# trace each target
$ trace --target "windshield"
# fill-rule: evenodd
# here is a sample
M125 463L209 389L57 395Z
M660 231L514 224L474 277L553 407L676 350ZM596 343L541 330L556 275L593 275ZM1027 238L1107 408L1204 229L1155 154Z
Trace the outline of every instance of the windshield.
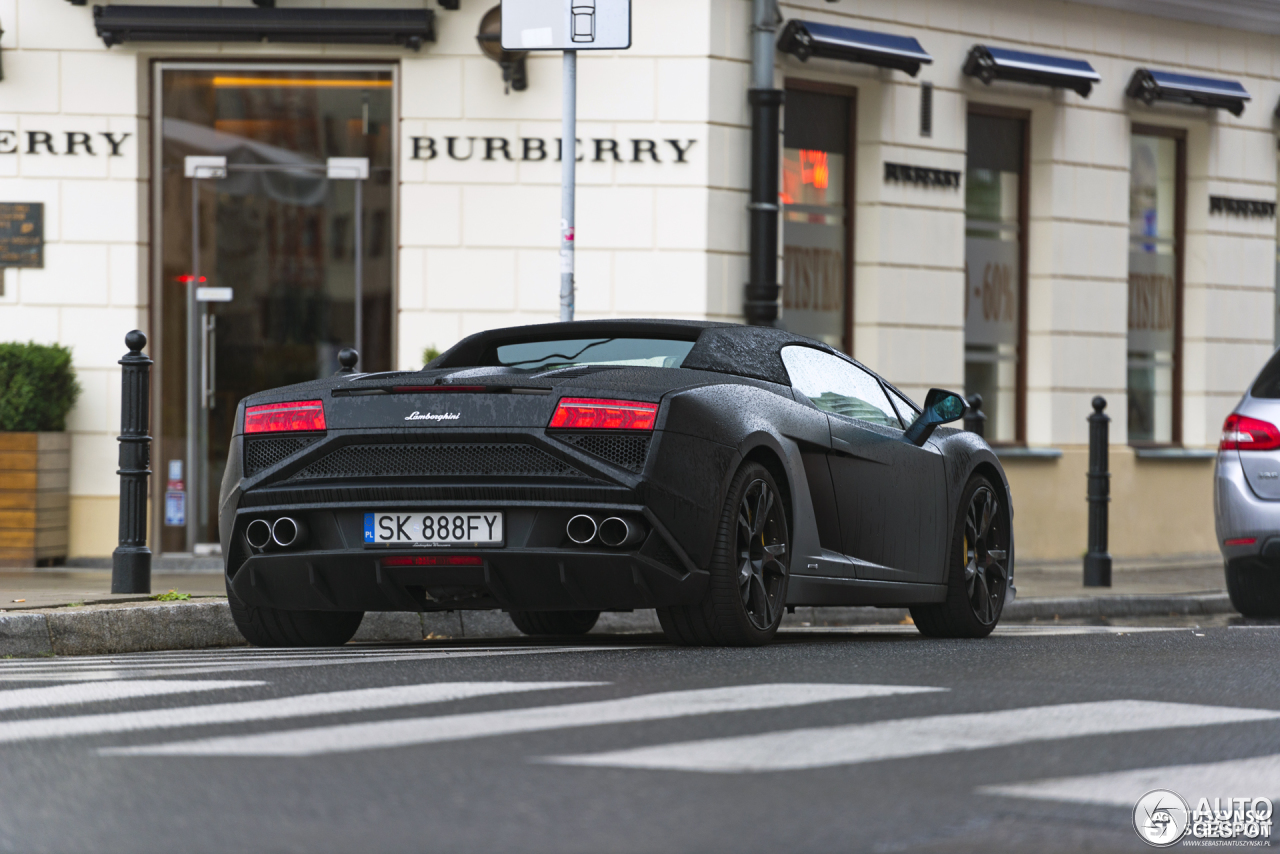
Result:
M578 366L636 366L678 368L694 345L692 341L640 338L594 338L590 339L564 339L503 345L496 348L496 364L525 372L540 372Z
M1280 398L1280 352L1277 352L1268 362L1255 381L1250 392L1254 398L1271 399Z

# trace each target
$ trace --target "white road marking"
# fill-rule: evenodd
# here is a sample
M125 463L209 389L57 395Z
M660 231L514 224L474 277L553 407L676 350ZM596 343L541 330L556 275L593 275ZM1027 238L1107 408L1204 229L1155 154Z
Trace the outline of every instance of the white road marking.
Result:
M0 743L203 725L272 720L339 713L357 712L457 700L490 695L600 685L596 682L454 682L378 688L300 695L283 698L141 711L0 722Z
M1200 798L1248 797L1262 796L1280 801L1280 754L1253 758L1133 770L982 787L978 791L985 794L1116 806L1132 809L1142 795L1156 788L1169 789L1180 794L1194 807Z
M939 715L696 741L584 755L549 757L544 761L573 765L712 772L751 772L808 769L1013 745L1028 742L1149 730L1280 719L1280 711L1158 702L1122 700L1068 704L976 713Z
M1181 631L1189 631L1191 627L1109 626L1069 625L1014 625L998 625L993 636L1045 636L1107 634L1122 635L1134 633ZM865 634L887 634L912 636L927 640L913 624L886 624L881 625L831 626L790 626L780 629L784 633Z
M789 707L834 701L938 691L946 689L910 686L784 683L737 686L657 693L611 700L466 714L361 723L240 736L223 737L99 751L114 754L186 756L302 756L376 749L569 728L667 719L695 715Z
M27 666L6 668L0 663L0 682L81 682L168 676L179 676L242 671L375 663L605 651L621 651L648 648L640 646L559 646L555 647L497 647L369 652L361 651L349 652L326 649L310 656L248 655L242 658L227 656L194 657L184 660L171 660L157 657L138 659L128 656L95 658L84 662L78 659L16 663Z
M120 681L62 685L53 687L31 688L0 691L0 711L104 702L123 699L261 686L266 683L256 681L174 680L128 681Z

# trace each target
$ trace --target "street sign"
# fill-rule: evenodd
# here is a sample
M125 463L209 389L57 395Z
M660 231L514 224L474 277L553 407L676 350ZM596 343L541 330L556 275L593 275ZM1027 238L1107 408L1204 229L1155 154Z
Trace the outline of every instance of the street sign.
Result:
M502 48L509 51L554 50L563 51L562 82L562 144L569 149L569 155L561 157L562 179L562 197L560 225L560 318L562 322L573 321L575 312L576 197L576 157L573 153L577 132L577 53L581 50L626 50L631 46L631 15L630 0L502 0Z
M196 298L198 302L231 302L233 299L233 289L230 287L198 287Z
M502 48L511 51L550 50L622 50L631 47L631 0L502 0Z

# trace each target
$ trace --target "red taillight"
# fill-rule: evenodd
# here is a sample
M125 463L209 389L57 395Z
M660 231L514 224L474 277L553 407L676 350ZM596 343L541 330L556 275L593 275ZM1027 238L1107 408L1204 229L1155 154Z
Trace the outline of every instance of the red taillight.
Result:
M392 557L385 558L381 562L383 566L390 567L439 566L483 566L484 562L482 557L460 556L449 556Z
M1258 451L1275 450L1280 449L1280 430L1270 423L1238 414L1231 414L1224 424L1219 450Z
M244 432L248 434L257 433L295 431L326 431L326 426L323 403L319 400L270 404L247 407L246 411Z
M562 398L548 427L566 429L643 430L653 431L659 405L654 403L614 400Z
M1224 541L1224 545L1229 547L1234 546L1244 546L1256 544L1257 539L1253 537L1248 537L1246 538L1242 538L1228 539Z

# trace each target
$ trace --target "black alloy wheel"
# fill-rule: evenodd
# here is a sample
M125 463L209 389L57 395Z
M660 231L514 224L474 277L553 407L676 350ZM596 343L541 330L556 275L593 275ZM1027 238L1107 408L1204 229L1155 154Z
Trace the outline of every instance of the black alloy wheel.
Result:
M738 583L742 604L752 625L759 631L769 631L773 626L784 603L781 596L786 584L787 568L784 562L787 556L786 525L775 489L763 479L758 478L748 482L739 506L737 526L739 564Z
M670 641L686 645L756 646L769 642L776 632L785 610L790 555L788 522L782 494L768 469L753 462L744 464L731 483L722 512L710 567L710 588L701 604L658 609L658 617Z
M922 634L938 637L986 637L993 630L1001 615L1010 578L1012 531L1007 507L1002 504L999 493L985 477L977 476L971 479L964 492L961 515L957 522L948 582L947 597L943 603L911 607L911 615Z

